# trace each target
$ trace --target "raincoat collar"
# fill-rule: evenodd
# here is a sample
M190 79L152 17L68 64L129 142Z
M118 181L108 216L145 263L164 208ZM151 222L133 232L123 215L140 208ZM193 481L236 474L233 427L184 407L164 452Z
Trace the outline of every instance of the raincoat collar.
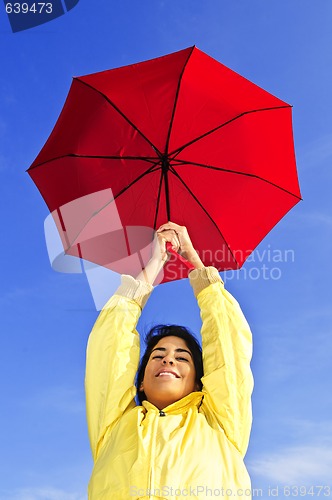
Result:
M160 412L164 413L165 415L172 414L178 414L186 412L189 408L195 406L198 408L201 404L203 396L202 392L196 391L198 392L193 392L183 398L160 410L155 406L151 403L146 400L141 403L145 411Z

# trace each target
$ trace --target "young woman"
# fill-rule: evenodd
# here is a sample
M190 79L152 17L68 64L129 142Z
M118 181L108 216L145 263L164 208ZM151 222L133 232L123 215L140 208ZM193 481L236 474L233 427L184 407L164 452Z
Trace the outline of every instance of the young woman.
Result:
M89 500L174 499L250 498L250 480L243 461L248 443L251 425L251 395L253 382L250 367L251 351L251 332L237 302L224 288L223 283L216 269L204 266L193 246L185 227L169 222L158 229L153 255L145 270L135 279L130 276L123 276L121 286L100 313L89 339L87 353L86 386L88 426L94 462L94 467L89 486ZM184 327L170 326L159 326L152 332L138 373L137 382L140 405L135 404L135 378L139 363L139 338L135 328L143 307L153 288L152 284L167 259L166 243L192 263L195 269L188 275L201 311L202 324L203 370L199 346Z

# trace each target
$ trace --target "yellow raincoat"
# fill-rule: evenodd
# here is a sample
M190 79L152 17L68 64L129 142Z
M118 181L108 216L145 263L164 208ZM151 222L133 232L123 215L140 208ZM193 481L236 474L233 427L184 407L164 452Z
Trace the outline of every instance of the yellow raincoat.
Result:
M135 329L143 305L152 289L149 285L125 275L119 289L102 310L90 335L87 352L86 387L88 427L94 463L94 467L89 486L89 500L179 499L250 498L250 480L243 461L248 443L251 425L251 395L253 382L249 364L252 350L250 330L237 302L225 289L216 269L210 267L190 272L189 276L201 311L204 373L202 392L194 392L163 409L165 416L161 416L159 409L145 400L142 406L136 406L134 399L136 392L134 381L139 361L139 337Z

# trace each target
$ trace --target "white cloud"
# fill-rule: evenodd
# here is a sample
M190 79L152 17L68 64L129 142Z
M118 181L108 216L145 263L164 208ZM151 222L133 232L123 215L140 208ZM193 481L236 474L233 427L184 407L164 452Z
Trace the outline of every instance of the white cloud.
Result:
M266 453L252 460L248 465L250 472L259 478L281 485L307 485L318 484L322 485L326 484L330 484L332 465L332 450L331 446L325 445L309 445L305 446L294 446L282 449L277 452L271 453Z
M304 223L306 227L311 226L326 227L330 229L332 225L332 217L329 213L316 211L308 212L302 211L304 212L300 212L293 216L292 224L298 227L302 227Z
M289 437L290 444L276 450L269 452L265 452L258 454L248 461L248 468L255 482L259 485L260 481L273 483L280 486L289 485L303 486L318 485L329 485L331 480L332 462L332 422L328 421L314 421L303 419L286 419L277 423L279 426L284 429L283 433Z
M315 213L311 213L307 214L306 218L307 222L311 222L315 224L331 227L332 225L332 217L331 215L326 213L314 212Z
M316 441L323 441L327 444L330 444L330 448L332 449L332 421L314 421L306 419L290 418L283 420L283 424L287 426L291 433L291 435L298 439L302 442L306 439L308 442L308 436L315 436Z
M25 488L17 489L13 491L0 491L0 500L87 500L87 495L82 492L69 492L59 489L51 487L44 487L40 488Z

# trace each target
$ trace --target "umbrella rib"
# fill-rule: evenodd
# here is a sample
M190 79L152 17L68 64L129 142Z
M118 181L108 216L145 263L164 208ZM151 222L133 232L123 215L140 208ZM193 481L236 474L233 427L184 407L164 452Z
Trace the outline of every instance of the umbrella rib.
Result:
M129 184L117 193L110 202L107 203L97 211L92 214L92 217L96 215L113 201L115 200L129 189L137 182L143 178L146 175L150 173L155 171L154 168L157 164L154 164L154 165L137 177Z
M130 188L137 182L143 178L146 175L152 172L154 172L154 169L153 171L155 165L154 164L151 168L144 172L139 176L135 179L128 185L116 194L113 198L100 208L94 212L92 214L90 218L89 218L84 226L78 233L75 237L74 240L76 240L79 236L88 223L97 215L103 210L111 203L116 200L116 199Z
M157 148L144 134L123 112L117 107L113 101L102 92L86 82L81 80L79 77L77 77L73 79L88 87L99 94L100 95L120 114L139 134L147 141L161 158L162 154Z
M228 169L221 167L217 167L209 165L202 164L189 161L181 160L182 161L178 161L177 165L192 165L213 170L216 170L229 173L255 178L267 183L277 188L298 199L298 200L302 200L302 198L298 196L297 195L273 182L266 179L255 174Z
M219 228L211 216L198 199L181 177L174 169L173 167L170 167L170 171L176 176L187 190L197 203L200 207L205 213L217 230L218 232L225 242L228 249L237 265L240 266L233 252Z
M126 156L114 156L92 155L81 155L73 153L67 154L52 158L44 161L33 166L29 167L28 171L38 167L39 167L50 162L65 158L77 158L96 159L100 159L121 160L140 160L155 164L156 165L160 160L154 157Z
M166 142L165 150L166 154L168 154L168 150L171 132L175 115L180 89L184 72L191 56L195 47L196 46L193 46L185 62L180 75L179 77L178 84L175 97L173 109L168 131Z
M221 124L198 137L194 139L170 153L170 156L177 155L189 146L222 128L227 125L237 120L246 115L259 112L270 111L274 110L288 108L293 107L289 105L285 105L283 106L276 106L276 107L256 109L244 112Z
M159 181L158 194L157 199L155 216L153 225L153 229L156 230L156 227L158 215L159 209L160 201L162 186L163 177L163 173L161 170L160 183Z

